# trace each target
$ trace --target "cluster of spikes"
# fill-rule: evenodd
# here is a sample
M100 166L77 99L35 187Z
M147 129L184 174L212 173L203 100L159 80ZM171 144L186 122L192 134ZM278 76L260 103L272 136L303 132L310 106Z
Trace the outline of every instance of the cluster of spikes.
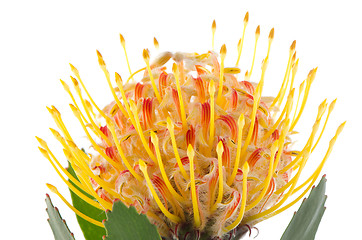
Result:
M320 140L336 101L329 103L325 100L320 104L308 140L300 150L291 150L291 136L304 110L317 69L312 69L296 91L294 84L298 66L294 41L290 47L288 60L283 82L275 98L261 96L275 29L270 31L266 56L262 63L260 80L257 84L249 81L253 71L256 48L260 33L260 26L256 28L254 54L251 67L246 73L243 81L236 77L240 73L239 62L249 18L248 12L244 19L243 33L238 45L238 57L234 67L223 67L227 51L226 46L222 45L219 55L213 51L202 54L163 52L151 62L148 49L143 50L144 67L132 73L127 55L124 37L120 35L130 74L128 80L124 82L119 74L115 73L116 88L112 84L111 77L101 54L97 51L99 64L104 73L114 100L103 109L99 108L85 86L77 69L71 64L71 69L75 77L71 77L77 100L68 85L61 80L62 85L72 100L71 109L91 144L92 154L87 154L77 146L67 129L58 110L53 106L48 109L60 131L50 129L62 146L66 158L75 170L78 181L62 166L45 141L38 138L41 153L45 156L68 187L83 200L95 207L105 211L112 208L113 200L119 199L128 206L134 206L138 212L146 215L157 228L163 239L235 239L241 230L283 212L301 199L310 190L320 173L344 124L339 126L323 158L308 179L300 182L300 176L310 155L315 149ZM53 185L47 184L50 190L57 194L78 216L100 227L104 225L74 208L58 191ZM92 196L94 201L69 183L66 176L80 189ZM212 25L212 45L213 49L216 26L215 20ZM154 44L158 49L158 42L154 38Z

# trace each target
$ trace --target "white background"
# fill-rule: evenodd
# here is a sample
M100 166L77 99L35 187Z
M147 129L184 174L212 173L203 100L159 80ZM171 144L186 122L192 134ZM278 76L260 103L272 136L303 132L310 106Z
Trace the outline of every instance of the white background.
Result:
M126 79L128 72L118 34L124 35L133 71L143 66L142 49L148 47L153 57L157 54L153 46L153 37L156 36L160 43L160 50L204 52L211 48L211 23L214 18L217 24L216 41L216 51L225 42L228 50L227 65L234 65L236 57L236 44L241 36L244 14L249 10L250 18L241 63L242 72L250 67L256 25L261 24L261 34L252 81L258 81L261 60L265 55L269 30L275 26L275 39L272 47L269 66L266 77L265 94L275 96L282 81L291 42L297 39L297 55L300 59L297 80L298 85L312 67L319 67L316 79L313 84L306 111L296 129L301 132L296 147L306 139L304 132L309 132L319 103L327 98L329 102L338 97L337 104L320 145L309 160L310 171L320 162L337 126L347 119L346 127L338 140L323 172L327 174L327 209L315 239L360 239L361 191L361 82L361 10L356 1L311 1L307 0L293 1L122 1L57 1L1 1L0 6L0 102L1 116L0 121L1 221L1 239L52 239L52 232L46 220L45 204L46 182L53 183L69 199L67 190L50 165L37 150L36 135L46 139L64 164L59 145L54 141L47 127L56 127L45 107L55 105L62 113L64 119L79 144L83 135L77 122L66 105L71 101L59 83L60 78L70 83L69 61L78 68L94 98L101 106L110 101L111 97L106 81L97 63L96 49L101 51L111 73L117 71ZM260 233L258 239L279 239L299 204L288 211L259 225ZM54 203L60 210L78 240L83 238L74 216L55 194L51 194Z

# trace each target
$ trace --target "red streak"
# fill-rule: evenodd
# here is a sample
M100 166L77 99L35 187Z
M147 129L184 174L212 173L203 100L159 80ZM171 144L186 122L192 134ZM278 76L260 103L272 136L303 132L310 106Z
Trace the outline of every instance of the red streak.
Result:
M165 88L167 87L168 83L167 84L168 74L164 71L160 74L159 79L159 85L161 98L163 98L163 97L165 93Z
M260 154L262 150L262 148L259 148L257 149L250 155L248 160L247 161L250 167L251 168L255 167L254 166L261 157L261 154Z
M201 124L203 128L203 132L205 136L207 131L207 130L209 126L210 120L210 115L211 117L210 110L211 112L210 105L208 102L206 102L201 105L202 106L201 117Z
M231 101L231 105L232 109L236 109L238 102L238 95L236 90L234 89L232 89Z
M180 119L181 121L181 115L180 104L177 90L176 90L172 88L172 94L174 102L176 106L177 111Z
M199 99L200 103L204 103L205 101L205 93L204 82L199 76L197 79L193 78L195 82L195 87L198 94Z
M241 81L240 83L242 86L243 87L252 95L254 92L254 88L252 84L250 82L246 81Z
M195 144L195 130L192 125L190 125L190 129L187 131L186 136L186 142L188 147L190 143L192 146L193 148Z
M228 126L231 132L231 136L234 141L236 141L237 135L237 124L235 120L232 116L228 115L222 115L217 119L219 119L226 123Z
M135 87L135 102L137 103L139 99L143 96L143 92L144 86L142 83L137 83Z

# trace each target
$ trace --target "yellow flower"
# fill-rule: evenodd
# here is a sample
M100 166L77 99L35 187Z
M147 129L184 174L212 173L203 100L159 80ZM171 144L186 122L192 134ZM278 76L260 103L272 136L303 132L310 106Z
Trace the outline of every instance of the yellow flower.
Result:
M290 45L287 67L281 87L275 98L262 97L262 93L271 45L274 37L274 28L270 32L267 52L261 67L261 78L257 84L249 81L253 71L257 43L260 33L260 26L256 28L254 55L250 69L246 72L244 80L237 76L241 72L238 67L249 13L245 16L243 36L238 45L238 56L235 66L224 67L227 50L225 45L221 46L220 55L213 51L202 53L163 52L151 62L148 49L143 50L145 67L132 73L128 63L130 77L124 82L119 74L115 72L115 89L101 54L97 51L99 64L104 73L114 100L102 110L94 101L85 86L77 69L71 64L71 69L74 75L71 79L78 101L65 81L60 81L73 102L70 106L91 144L93 152L85 153L74 142L55 106L48 109L61 132L51 129L55 137L62 145L65 156L71 163L80 181L75 180L60 164L44 140L38 138L41 151L69 187L85 201L102 210L111 209L113 200L119 199L128 206L133 205L138 212L146 214L150 221L156 225L162 237L170 239L181 234L194 234L205 237L228 237L243 226L251 226L282 212L300 200L314 184L345 123L341 124L332 140L325 156L310 177L300 184L300 176L310 155L318 144L336 101L321 103L308 140L302 149L296 151L290 147L295 128L305 108L311 86L318 69L312 69L305 80L295 90L294 82L298 66L295 49L296 41ZM99 226L103 224L74 209L51 184L49 188L56 193L81 217ZM70 185L63 175L65 175L81 189L97 200L92 200ZM126 54L125 41L121 34L121 42ZM216 25L213 21L212 30L214 37ZM321 124L323 129L317 134ZM154 44L158 48L157 39Z

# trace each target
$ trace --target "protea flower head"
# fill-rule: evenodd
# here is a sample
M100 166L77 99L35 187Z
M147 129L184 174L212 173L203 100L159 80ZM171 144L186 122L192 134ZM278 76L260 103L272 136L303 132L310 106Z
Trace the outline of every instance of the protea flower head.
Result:
M300 176L310 155L319 142L335 104L335 100L328 104L326 100L321 103L316 114L314 126L303 131L311 129L309 138L301 149L292 149L294 131L305 108L309 93L318 68L311 70L306 78L296 89L294 85L298 66L295 41L291 44L284 78L279 91L274 98L262 96L264 81L268 81L266 74L270 50L274 35L274 28L270 31L266 56L261 65L261 77L257 83L249 81L253 72L256 47L261 27L256 28L254 56L250 69L242 77L238 66L248 19L248 12L244 20L244 31L238 46L238 57L234 66L224 66L227 50L224 44L219 53L212 51L202 53L164 52L151 61L148 49L143 50L144 68L131 73L126 81L116 72L114 79L108 71L102 55L97 51L99 64L104 73L114 100L102 109L92 98L85 85L78 70L71 64L73 92L63 80L61 83L73 102L70 106L91 144L91 153L85 153L75 143L58 110L54 107L48 108L61 132L51 129L55 137L62 145L65 156L73 166L79 180L74 179L60 164L44 140L39 138L40 150L61 176L65 174L82 190L96 199L90 199L72 186L68 185L83 200L100 209L112 209L113 200L118 199L128 206L134 206L139 213L144 213L157 228L163 239L234 239L251 226L282 212L298 202L314 184L345 123L341 124L332 140L325 156L308 179L300 182ZM101 227L102 223L88 217L86 213L75 212L81 217ZM48 187L66 201L50 183ZM126 54L125 41L121 34L121 42ZM214 35L216 27L215 21L212 26Z

